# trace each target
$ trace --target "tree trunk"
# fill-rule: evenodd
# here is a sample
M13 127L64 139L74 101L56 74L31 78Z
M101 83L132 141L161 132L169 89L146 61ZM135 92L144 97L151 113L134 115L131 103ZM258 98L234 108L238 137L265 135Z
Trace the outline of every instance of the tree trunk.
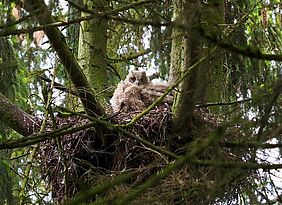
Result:
M219 1L216 6L202 3L194 0L184 1L179 0L174 3L174 14L175 22L184 25L184 29L181 34L180 30L174 29L172 39L172 46L170 78L171 82L175 82L176 79L182 76L186 72L190 72L179 85L179 91L176 95L176 99L173 108L174 113L172 126L175 132L186 132L192 129L192 119L194 107L196 103L202 103L210 99L210 96L215 96L219 90L217 86L213 87L210 84L215 82L212 81L217 74L217 64L221 63L220 58L216 58L212 55L195 67L189 71L189 67L196 63L204 56L208 54L212 50L211 46L204 38L201 32L203 28L205 32L214 33L218 30L217 23L222 23L223 15L223 1Z
M9 99L9 100L14 101L15 93L15 87L16 77L15 77L18 66L14 55L13 50L8 39L4 37L0 37L0 89L0 93L1 93ZM0 133L4 139L5 139L8 133L8 129L7 128L4 124L0 123Z
M214 53L210 53L214 47L216 46L208 41L209 40L204 39L203 52L201 52L202 56L205 56L209 54L211 55L201 64L204 69L200 80L202 86L198 89L203 89L199 92L202 94L199 100L199 103L212 102L217 102L224 98L226 89L225 82L226 75L223 70L223 61L224 51L217 49ZM212 5L208 6L203 6L201 11L202 21L206 23L202 26L206 33L220 37L224 32L220 32L224 29L219 25L224 25L224 0L216 0Z
M171 77L172 81L182 76L189 68L192 65L199 59L200 55L201 45L199 37L194 29L199 25L199 21L197 13L199 7L199 3L190 0L185 3L185 1L179 0L174 3L174 16L176 19L175 21L184 25L187 25L181 35L178 31L173 31L172 55L171 64L173 65L170 72L173 76ZM192 125L192 114L197 95L196 91L197 85L197 79L199 71L198 65L197 68L192 70L184 79L179 85L179 92L177 92L175 101L173 107L174 116L172 125L175 132L185 132L191 129ZM180 55L178 49L181 48ZM183 36L180 39L179 35ZM181 60L178 59L181 55Z
M63 36L59 29L54 27L47 27L44 31L48 38L51 45L56 52L60 59L64 67L76 89L84 107L87 113L93 116L99 116L104 115L104 110L98 102L83 72L76 59L67 45ZM40 25L45 25L50 23L54 23L54 20L46 4L42 0L34 1L29 1L25 0L24 3L25 8L28 12L32 13L36 12L36 16Z
M106 105L109 99L108 83L107 74L107 56L106 52L107 44L107 34L108 20L106 19L96 18L89 21L85 21L81 23L79 43L78 58L90 85L92 89L94 89L96 95L99 101L102 105ZM107 10L106 2L101 0L87 1L85 0L84 3L90 8L94 8L98 12ZM82 17L86 15L85 13L82 13Z

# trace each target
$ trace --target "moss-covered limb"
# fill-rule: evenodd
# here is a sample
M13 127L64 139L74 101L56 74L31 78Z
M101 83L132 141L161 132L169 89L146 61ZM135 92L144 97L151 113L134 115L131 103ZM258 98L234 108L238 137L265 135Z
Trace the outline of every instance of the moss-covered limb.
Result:
M192 160L191 163L196 165L205 166L209 166L221 168L230 169L252 169L267 169L265 170L274 169L282 169L282 164L269 164L251 163L236 162L222 161L204 160Z
M100 12L104 15L111 15L118 14L120 12L125 11L131 8L136 8L140 6L146 5L146 4L154 2L154 0L142 0L138 1L135 1L124 6L117 8L113 10L107 10L109 11ZM67 0L70 4L79 10L86 13L95 14L97 13L97 11L93 9L91 9L92 7L91 8L88 4L86 8L86 4L84 5L82 5L76 2L71 0Z
M48 38L50 43L56 52L59 57L62 64L63 64L66 71L70 77L71 80L78 92L80 98L87 113L92 114L90 115L100 116L104 115L104 110L98 102L92 90L89 85L87 80L80 67L77 61L69 48L66 43L62 34L58 28L54 27L48 27L44 29L44 31ZM50 23L54 23L54 20L47 6L43 0L34 1L30 1L26 0L24 3L26 10L31 13L36 12L38 21L42 25L48 24Z
M88 128L92 127L98 123L92 122L78 127L74 127L68 126L61 128L58 129L50 132L35 134L16 140L10 140L4 141L0 143L0 150L3 149L7 149L23 147L35 144L41 142L46 141L46 140L62 136L68 134L74 133Z
M120 176L115 177L113 180L109 180L99 185L94 187L95 188L88 189L80 193L75 197L64 205L75 205L80 204L87 201L88 199L100 194L106 191L115 186L125 182L131 178L134 174L134 172L130 172L130 173L123 174Z
M27 136L31 134L35 131L39 129L39 125L37 124L37 120L32 116L28 114L15 105L7 99L4 95L0 93L0 121L1 121L7 126L13 129L20 134L24 136Z
M180 44L179 48L182 48L182 51L179 56L172 54L172 58L173 57L178 59L170 59L176 63L172 69L177 71L169 71L178 76L176 77L182 76L189 69L189 75L185 76L184 80L179 83L179 87L180 92L176 92L175 101L173 105L173 114L172 126L175 132L184 132L192 128L192 116L195 103L201 99L204 94L205 88L205 80L202 80L205 78L208 67L197 65L197 69L190 70L189 67L199 60L203 55L203 47L202 49L203 40L197 33L194 29L194 27L198 27L202 19L201 12L201 4L196 1L186 1L178 0L179 5L174 5L178 15L175 17L179 23L188 25L182 33L183 38L177 38L177 36L173 36L173 40L174 44ZM178 61L179 57L181 57L181 61ZM177 49L171 51L177 52Z
M141 56L148 54L152 51L151 48L147 48L149 49L145 49L135 53L130 53L125 55L121 55L120 58L111 58L108 60L115 61L127 61L136 59Z
M200 108L205 108L213 106L227 106L232 105L241 104L252 101L254 99L250 98L245 99L236 101L224 102L214 102L202 104L198 104L194 106Z
M256 59L265 60L272 61L270 60L278 61L282 62L282 55L272 54L263 53L261 50L256 47L247 45L243 46L238 46L229 42L226 42L221 39L217 38L214 34L207 34L204 29L199 30L199 32L207 39L220 47L227 50L238 54L241 55Z
M16 72L18 68L17 60L16 60L13 48L8 40L8 38L0 37L0 75L2 80L0 82L0 92L5 95L8 99L13 100L15 97L15 90Z
M172 41L171 46L171 52L170 54L171 60L169 72L169 82L170 84L174 84L177 80L178 79L181 67L181 63L183 60L184 48L182 44L184 35L183 29L175 27L173 27L171 37ZM178 21L179 17L182 12L183 8L183 1L179 0L175 0L177 1L173 1L173 20Z

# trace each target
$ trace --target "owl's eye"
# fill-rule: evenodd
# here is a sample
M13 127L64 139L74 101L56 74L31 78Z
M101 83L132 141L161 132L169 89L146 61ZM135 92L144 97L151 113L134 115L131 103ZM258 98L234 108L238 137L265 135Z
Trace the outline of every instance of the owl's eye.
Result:
M136 78L134 77L132 77L128 80L132 83L136 81Z

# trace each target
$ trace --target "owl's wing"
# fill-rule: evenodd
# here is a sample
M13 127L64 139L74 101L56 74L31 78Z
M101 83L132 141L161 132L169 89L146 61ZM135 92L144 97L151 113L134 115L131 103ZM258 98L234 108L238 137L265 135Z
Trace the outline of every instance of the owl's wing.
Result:
M146 85L141 86L143 87L143 88L141 92L141 97L144 102L145 102L146 106L148 106L153 103L156 99L163 95L163 94L165 91L169 86L168 84L164 83L150 83ZM163 101L163 103L166 103L171 105L173 102L173 93L172 95L171 93L167 95Z

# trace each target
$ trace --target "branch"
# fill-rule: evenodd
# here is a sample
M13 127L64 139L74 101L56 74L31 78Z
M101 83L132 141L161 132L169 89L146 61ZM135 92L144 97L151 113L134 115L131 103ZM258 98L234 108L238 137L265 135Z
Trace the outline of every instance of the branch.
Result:
M282 144L280 143L275 144L271 143L266 143L250 142L222 142L224 143L220 143L217 145L214 146L221 146L229 148L239 148L244 149L254 148L259 149L257 148L264 149L281 148Z
M87 10L92 15L82 17L68 21L54 22L53 18L52 21L48 22L43 20L43 23L39 26L31 28L25 29L14 29L8 28L0 30L0 36L17 35L23 33L31 33L39 30L43 30L47 28L63 26L69 25L74 23L78 23L95 18L103 18L116 21L130 24L134 25L155 26L153 27L171 26L180 29L184 31L187 30L187 25L181 24L177 22L165 21L162 22L132 19L124 18L117 16L110 15L106 12L97 13L97 12L92 13ZM250 46L241 47L228 43L224 42L222 39L218 39L215 35L211 35L207 34L203 28L198 29L198 33L203 36L210 41L216 44L221 48L229 50L238 54L253 58L264 60L269 60L282 61L282 55L269 54L263 53L258 49Z
M214 43L218 46L222 48L233 52L238 54L252 58L272 61L270 60L278 61L282 61L282 55L268 54L262 52L256 47L246 45L243 47L236 46L236 45L224 42L224 40L223 39L219 39L215 34L208 34L205 30L204 28L200 28L197 32L205 38ZM182 25L178 25L181 27L182 27Z
M133 54L120 55L120 58L111 58L108 60L117 61L127 61L136 59L141 56L142 56L151 52L151 48L147 48L149 49L145 49L140 51Z
M0 121L2 122L9 127L13 129L20 134L24 136L27 136L31 134L35 131L39 129L36 118L35 118L22 110L11 102L1 93L0 94Z
M0 150L5 149L17 148L21 147L25 147L27 146L36 144L40 142L46 141L46 140L62 136L68 134L74 133L94 126L96 123L91 122L91 123L86 124L78 127L74 127L74 128L69 125L65 127L49 132L42 133L30 135L30 136L16 140L9 140L1 142L0 143Z
M59 83L55 82L54 83L54 88L62 91L67 93L71 93L73 95L78 96L77 92L73 89L69 88L71 89L65 87L65 86ZM39 78L46 82L51 83L51 80L50 79L45 77L41 75L40 77L39 75Z
M151 21L132 19L128 19L116 16L106 15L102 13L98 13L90 15L81 17L72 20L55 22L54 21L50 22L45 22L40 25L42 26L37 26L32 28L20 29L5 28L0 30L0 36L4 36L3 37L11 35L18 35L24 33L32 33L36 31L43 30L48 29L46 28L59 27L64 26L76 23L78 23L96 18L103 18L120 22L136 25L141 25L159 27L173 25L172 22L163 22Z
M102 13L105 15L111 15L118 14L120 12L128 10L128 9L137 7L145 5L149 3L151 3L156 2L153 0L140 0L142 1L133 2L122 7L112 10L104 12ZM71 0L66 0L69 4L81 11L85 13L95 14L98 12L93 9L91 9L87 7L86 6L81 4L81 2L77 3L79 2Z
M13 21L9 23L2 25L0 25L0 29L7 28L7 27L11 27L25 21L26 20L32 17L33 15L34 14L30 14L28 15L23 17L15 21Z
M239 104L251 101L253 99L251 98L246 98L248 99L239 100L239 101L223 102L221 102L208 103L196 105L194 106L200 108L204 107L207 108L205 107L216 106L221 106L230 105Z
M106 191L115 186L130 180L135 173L134 172L131 172L123 174L120 176L116 177L113 179L110 178L106 181L104 181L93 188L87 189L86 189L78 194L72 199L64 204L65 205L75 205L80 204L84 202L88 201L88 199L100 194Z
M127 196L124 196L120 197L116 204L129 204L129 202L133 200L140 195L150 188L157 185L157 184L160 180L165 178L171 173L184 166L187 162L192 161L193 161L196 156L201 154L204 150L214 143L224 135L224 133L223 128L219 128L213 133L212 133L207 137L197 142L194 142L191 147L192 149L191 151L186 153L183 157L181 157L175 161L175 163L166 166L162 171L155 175L151 177L146 181L138 187L134 188Z
M180 157L175 154L171 152L170 151L155 145L137 135L134 134L124 129L118 125L114 124L112 124L104 120L95 118L84 114L78 113L73 112L63 107L58 107L60 106L56 107L62 110L71 114L80 116L88 119L96 123L97 124L104 126L111 130L115 130L119 132L124 134L132 139L137 141L140 143L141 143L147 147L160 153L168 156L172 158L173 159L177 159Z
M249 163L231 162L224 161L220 161L202 160L191 160L191 163L198 165L205 166L210 166L223 168L232 169L268 169L282 169L282 164L267 164Z
M44 31L48 38L50 43L56 52L59 57L61 62L64 66L64 67L76 89L84 107L87 113L93 116L100 116L104 115L104 111L102 107L98 102L94 94L87 81L86 77L83 72L76 59L67 45L63 36L59 29L55 27L45 27ZM24 0L25 9L31 13L36 12L36 14L39 24L42 25L53 23L55 22L47 6L43 0L32 1Z

